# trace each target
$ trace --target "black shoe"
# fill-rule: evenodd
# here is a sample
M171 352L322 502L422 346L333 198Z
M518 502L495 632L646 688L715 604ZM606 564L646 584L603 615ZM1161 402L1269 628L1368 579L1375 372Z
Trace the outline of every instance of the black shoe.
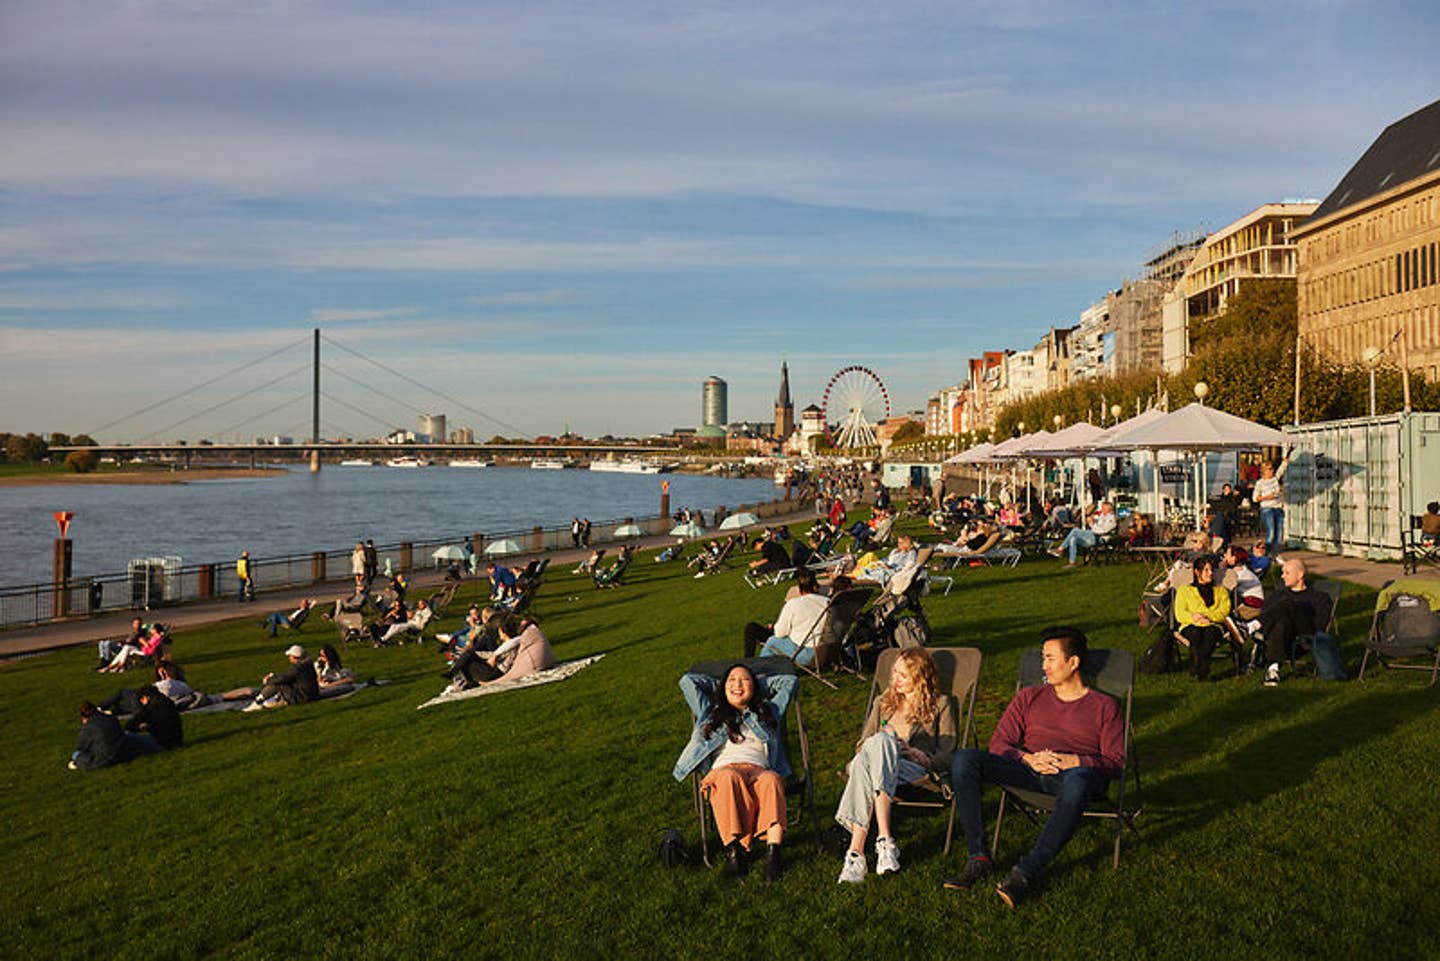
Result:
M767 848L765 877L768 882L775 882L779 880L783 871L783 865L781 853L781 846L777 844L769 844Z
M746 853L738 842L733 842L725 848L725 872L732 877L744 877L748 872L748 862Z
M997 893L1009 908L1014 909L1018 903L1026 897L1032 886L1032 882L1017 866L1011 870L1004 880L997 887Z
M961 873L957 876L945 879L942 883L942 888L954 890L963 890L968 889L992 873L994 869L990 857L983 856L973 856L969 859Z

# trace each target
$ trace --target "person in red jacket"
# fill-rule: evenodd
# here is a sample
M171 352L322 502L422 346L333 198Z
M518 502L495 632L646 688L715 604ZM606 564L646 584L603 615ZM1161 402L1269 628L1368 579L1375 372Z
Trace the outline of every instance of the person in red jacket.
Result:
M1124 762L1124 724L1118 704L1111 697L1086 687L1079 671L1088 643L1084 633L1073 627L1050 627L1041 632L1045 684L1022 688L1012 699L989 742L989 751L959 750L951 760L951 779L957 811L967 840L970 859L959 876L944 881L945 888L969 888L994 871L981 815L981 788L985 781L1054 795L1057 802L1032 850L1021 858L996 890L1012 909L1035 884L1042 870L1053 860L1077 828L1087 802L1105 795L1110 780L1120 775Z

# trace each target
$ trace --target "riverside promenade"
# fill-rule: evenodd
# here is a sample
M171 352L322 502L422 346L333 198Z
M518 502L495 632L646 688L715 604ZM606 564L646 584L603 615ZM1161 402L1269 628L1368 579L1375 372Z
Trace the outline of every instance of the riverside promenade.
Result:
M232 596L145 611L123 610L88 618L73 619L0 633L0 661L98 642L102 639L127 635L133 617L164 622L176 632L228 621L251 620L258 622L273 611L291 611L308 596L324 607L336 597L347 592L348 580L336 580L313 585L262 590L254 602L238 603ZM504 559L511 564L523 564L533 557L549 556L555 566L577 564L591 553L591 549L563 549L546 552L517 554ZM800 509L766 518L764 522L740 530L750 538L767 527L802 523L815 517L812 509ZM409 571L412 597L420 597L434 591L443 581L443 572ZM654 549L672 545L676 539L663 533L634 540L639 549ZM592 547L606 547L609 560L621 542L597 540ZM714 530L697 542L732 532ZM468 581L484 580L483 575Z

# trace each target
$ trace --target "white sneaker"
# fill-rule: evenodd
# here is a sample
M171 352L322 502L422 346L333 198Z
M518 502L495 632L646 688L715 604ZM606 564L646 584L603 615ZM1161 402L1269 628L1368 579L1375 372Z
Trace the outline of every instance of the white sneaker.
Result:
M449 643L453 635L448 633L438 633L436 636L437 641L444 643Z
M866 861L863 853L852 850L847 850L838 883L860 883L864 881L867 871Z
M882 875L898 872L900 868L900 854L898 846L892 838L878 838L875 843L877 859L876 868L876 875Z
M1272 663L1267 667L1263 683L1266 687L1278 686L1280 679L1280 667L1278 663Z
M242 710L242 712L250 712L262 710L264 705L259 701L252 701L251 703L245 706Z

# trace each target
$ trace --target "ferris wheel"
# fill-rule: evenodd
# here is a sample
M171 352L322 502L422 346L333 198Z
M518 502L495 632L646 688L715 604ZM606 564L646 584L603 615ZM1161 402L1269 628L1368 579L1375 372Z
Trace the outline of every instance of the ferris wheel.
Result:
M875 425L890 416L891 410L888 392L877 374L863 366L853 365L842 368L830 378L825 391L822 406L826 424L839 423L835 441L836 446L842 448L874 446L876 441Z

